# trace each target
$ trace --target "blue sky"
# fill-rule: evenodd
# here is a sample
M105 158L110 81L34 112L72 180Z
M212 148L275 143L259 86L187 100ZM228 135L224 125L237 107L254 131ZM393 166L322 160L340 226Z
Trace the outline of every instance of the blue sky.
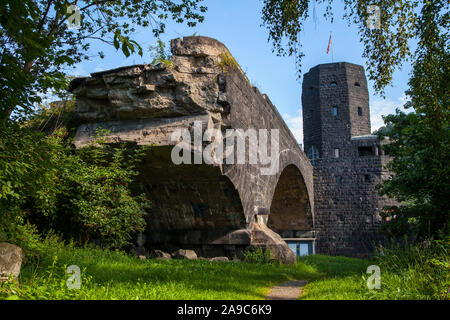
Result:
M215 38L225 44L244 70L252 84L268 95L287 123L300 143L302 143L301 88L301 80L297 80L294 57L278 57L272 51L272 44L267 42L268 30L261 26L262 22L261 17L262 1L252 0L205 0L205 4L208 8L204 22L193 28L180 24L169 22L165 34L160 38L167 43L171 39L195 34ZM327 55L326 50L331 30L333 36L334 62L344 61L366 66L362 57L363 47L360 43L356 27L343 20L343 6L336 1L334 22L326 21L321 14L323 6L316 4L317 20L309 18L300 37L305 55L303 62L302 75L318 64L331 62L331 53ZM92 44L92 50L103 50L107 56L103 59L95 58L78 64L71 74L78 76L84 76L90 73L140 63L149 63L151 59L147 47L157 42L150 30L139 29L133 37L144 47L144 56L133 55L126 59L121 52L98 42ZM401 107L405 100L404 92L407 88L407 83L411 69L410 64L405 64L402 70L395 71L393 85L386 89L386 100L374 93L373 83L369 82L369 88L372 129L376 129L383 124L381 116L394 112L396 107Z

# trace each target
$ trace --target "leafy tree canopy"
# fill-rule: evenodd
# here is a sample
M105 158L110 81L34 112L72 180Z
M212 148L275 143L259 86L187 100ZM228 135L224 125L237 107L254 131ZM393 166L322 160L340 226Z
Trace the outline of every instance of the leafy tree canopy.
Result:
M449 15L442 10L448 9L448 5L438 1L382 0L344 0L345 9L344 19L358 27L360 39L364 46L363 56L366 60L369 79L373 80L376 91L383 94L385 87L391 83L393 72L407 60L412 58L413 54L409 49L410 40L415 40L426 22L420 18L420 10L425 5L430 5L437 9L435 19ZM273 50L279 55L295 56L298 67L298 74L301 75L301 64L304 54L299 36L304 29L304 23L310 16L312 1L306 0L264 0L264 6L262 12L263 24L269 30L269 39L273 44ZM326 5L324 16L327 19L334 20L333 10L334 0L320 0L315 3ZM373 23L376 18L379 13L379 25ZM377 6L379 11L373 10L373 6Z
M436 1L429 1L423 8L418 23L423 27L418 30L419 45L412 75L409 81L409 90L405 93L411 98L404 107L413 111L407 114L397 110L397 114L386 116L384 120L389 130L379 132L380 136L388 136L392 142L385 147L394 158L387 166L394 174L392 179L384 182L381 189L382 193L398 199L405 203L394 212L388 208L383 214L392 218L386 228L393 234L403 234L410 231L411 227L419 239L428 238L447 238L450 234L450 203L448 199L450 187L450 81L449 14L440 15L443 5Z
M200 5L202 0L79 0L2 0L0 6L0 87L2 91L0 98L0 122L6 121L12 114L17 117L31 110L33 105L40 102L49 89L65 89L67 80L63 72L64 67L71 66L89 57L90 44L94 39L113 45L127 56L134 52L142 54L142 48L130 37L138 26L150 28L156 37L165 31L165 21L169 19L192 26L204 19L203 14L207 8ZM79 28L70 28L68 22L75 26L78 12L80 17ZM103 58L103 52L97 53ZM78 7L78 11L73 5Z

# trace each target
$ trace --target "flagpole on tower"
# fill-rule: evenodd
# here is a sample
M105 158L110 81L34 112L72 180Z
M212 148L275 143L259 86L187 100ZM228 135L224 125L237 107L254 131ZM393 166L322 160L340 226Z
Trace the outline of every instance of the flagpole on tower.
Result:
M327 49L326 53L328 54L331 48L332 56L332 63L334 63L334 51L332 41L332 34L330 30L330 36Z
M332 42L331 40L331 44L332 58L332 63L334 63L334 47ZM330 30L330 40L332 36L332 33Z

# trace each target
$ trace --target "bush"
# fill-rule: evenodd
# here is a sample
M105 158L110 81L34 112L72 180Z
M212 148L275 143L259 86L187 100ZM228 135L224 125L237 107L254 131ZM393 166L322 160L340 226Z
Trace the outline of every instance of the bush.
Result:
M271 262L270 254L270 250L268 248L256 247L243 251L244 257L244 261L245 261L249 263L260 264L266 264Z
M26 123L7 123L0 129L0 241L6 241L27 247L27 233L31 226L26 224L28 220L37 226L40 232L48 232L53 229L64 234L65 238L74 238L84 243L94 238L100 240L105 247L122 247L129 243L133 233L144 230L145 226L145 209L151 205L143 195L134 196L131 192L131 184L138 173L135 166L142 158L146 152L145 148L127 148L123 145L116 146L108 145L102 137L106 133L100 129L97 137L90 145L75 152L66 128L57 123L53 130L46 130L47 134L35 130L36 124L46 117L52 118L52 112L46 112Z
M170 51L166 50L166 45L162 40L158 39L156 45L152 46L149 47L149 50L150 54L153 58L151 64L154 65L161 63L165 65L165 66L169 68L173 68L173 64L172 57Z
M150 206L144 195L133 196L130 187L134 178L138 173L135 169L135 164L141 160L146 150L145 148L138 148L131 152L124 145L114 146L108 145L103 137L107 133L100 129L92 143L74 153L69 150L61 156L59 166L57 170L59 181L53 215L37 214L33 220L44 232L54 229L63 233L67 238L71 237L75 238L81 243L86 243L93 239L99 240L103 247L112 248L119 248L128 244L133 233L145 230L144 210Z
M231 70L234 70L239 69L239 65L233 56L227 51L228 52L221 53L220 56L220 60L218 64L218 65L221 69L221 72L223 73L227 73Z
M82 241L86 242L91 238L99 239L104 247L120 248L129 243L132 234L145 229L144 215L146 214L145 209L150 207L150 203L143 194L136 196L131 195L130 187L134 178L138 173L135 169L135 164L141 160L147 149L142 147L131 152L123 145L116 147L109 146L101 137L105 132L99 132L98 138L89 146L81 149L75 158L77 162L73 167L73 171L64 171L64 178L68 184L68 192L64 195L70 208L66 207L66 212L71 212L73 221L79 228L75 233L81 232ZM80 159L83 165L77 165Z
M53 206L55 199L55 189L57 185L56 173L58 166L57 158L61 151L61 147L53 137L47 137L43 134L16 123L9 123L0 127L0 241L18 242L22 233L19 229L24 225L27 214L32 210L29 203L33 202L33 209L47 213L49 208Z

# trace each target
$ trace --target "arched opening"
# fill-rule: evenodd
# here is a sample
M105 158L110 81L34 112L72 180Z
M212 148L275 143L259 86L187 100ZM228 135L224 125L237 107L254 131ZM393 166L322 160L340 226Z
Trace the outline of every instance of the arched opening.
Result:
M145 193L152 203L146 218L147 223L146 234L147 240L146 245L150 249L161 249L169 252L179 248L186 248L193 249L203 256L225 255L232 254L226 251L226 246L210 245L214 241L232 232L246 227L246 219L239 194L230 179L222 174L219 167L205 164L192 165L186 164L175 165L171 160L171 147L166 145L161 147L152 147L149 151L146 159L139 166L139 174L136 185L136 193Z
M300 171L296 166L291 164L282 171L275 189L270 209L270 214L267 222L268 227L280 234L283 238L301 237L312 230L312 217L309 205L307 189Z

